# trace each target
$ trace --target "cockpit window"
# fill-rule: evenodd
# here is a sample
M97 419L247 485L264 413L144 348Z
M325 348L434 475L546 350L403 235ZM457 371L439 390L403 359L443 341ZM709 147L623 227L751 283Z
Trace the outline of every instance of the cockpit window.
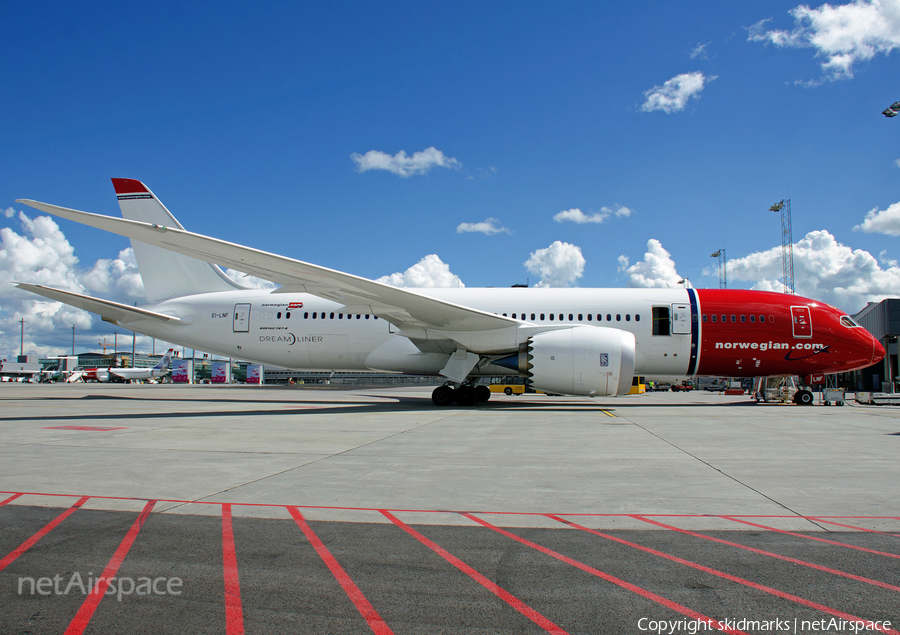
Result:
M845 315L840 318L841 324L846 327L851 328L855 328L861 326L855 322L851 317Z

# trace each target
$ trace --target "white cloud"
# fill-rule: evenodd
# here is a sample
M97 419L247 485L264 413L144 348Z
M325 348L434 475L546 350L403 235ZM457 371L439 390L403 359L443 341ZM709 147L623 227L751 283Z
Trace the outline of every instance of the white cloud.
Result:
M75 326L79 335L92 327L91 314L25 292L13 286L12 282L31 282L81 293L85 292L76 269L77 261L73 248L53 220L46 216L33 219L21 212L10 214L8 208L4 213L5 218L17 220L21 228L21 235L9 227L0 228L0 358L14 359L20 348L20 320L25 319L25 333L24 350L26 354L57 354L71 349L71 326ZM70 347L61 345L67 339Z
M900 236L900 202L890 205L886 210L880 210L876 207L868 212L862 224L858 225L853 228L856 231L862 231L866 233L880 233L895 236Z
M888 54L900 45L900 4L895 0L857 0L847 4L835 6L824 4L817 8L801 5L789 11L795 22L793 31L775 30L765 31L766 20L761 21L749 28L749 41L768 42L780 47L807 47L815 49L817 57L825 58L820 66L829 80L853 78L853 67L857 62L871 60L877 53Z
M706 47L712 42L698 43L692 50L690 54L691 59L708 59L708 55L706 51Z
M647 250L642 261L629 266L629 259L623 255L618 258L620 272L626 273L628 277L627 286L637 288L674 288L680 284L683 277L677 273L675 264L670 255L662 246L661 242L656 239L650 239L647 244Z
M587 215L579 209L575 208L558 212L553 218L555 222L573 222L577 224L603 223L609 216L614 215L617 217L629 217L634 211L624 206L617 206L615 210L605 206L598 212L593 212Z
M441 260L436 254L424 256L418 263L401 273L396 273L378 278L376 281L400 287L423 288L460 288L465 286L457 275L451 272L448 265Z
M462 165L457 159L446 156L434 147L430 147L422 151L416 152L410 157L402 150L394 155L375 150L371 150L362 155L354 152L351 157L355 163L359 172L365 172L371 170L385 170L404 178L411 176L424 174L435 167L440 167L460 170Z
M645 112L660 110L669 114L683 110L690 98L698 98L706 84L714 80L716 76L705 77L703 73L699 71L680 74L667 81L661 86L655 86L644 93L645 102L640 109Z
M578 278L582 277L585 263L580 247L559 241L555 241L549 247L536 250L524 264L528 271L540 277L540 281L534 286L539 287L570 287Z
M887 296L900 297L900 269L891 261L885 262L886 268L882 267L874 256L863 250L854 250L838 242L827 230L811 231L793 246L795 291L800 295L823 301L850 312L858 311L871 301L879 301ZM742 258L728 260L728 280L752 281L754 289L782 291L782 261L781 246L766 251L754 253Z
M146 300L142 279L139 272L132 248L128 247L120 252L116 260L102 259L97 261L91 270L81 276L81 285L92 295L126 303L132 303L136 300L141 301Z
M456 230L457 233L482 233L487 235L491 235L499 233L512 233L507 227L498 227L496 223L500 222L495 218L489 218L484 221L477 223L461 223Z

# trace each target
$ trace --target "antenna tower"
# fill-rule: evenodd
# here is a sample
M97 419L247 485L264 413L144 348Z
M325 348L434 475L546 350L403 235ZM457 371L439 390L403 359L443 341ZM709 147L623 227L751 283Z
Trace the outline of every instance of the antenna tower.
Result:
M785 292L795 294L793 267L793 250L791 216L791 205L790 198L779 202L770 207L770 211L781 213L782 252L783 268L783 284Z
M719 288L722 289L727 289L727 275L726 270L727 264L726 249L722 248L711 254L711 257L718 258Z

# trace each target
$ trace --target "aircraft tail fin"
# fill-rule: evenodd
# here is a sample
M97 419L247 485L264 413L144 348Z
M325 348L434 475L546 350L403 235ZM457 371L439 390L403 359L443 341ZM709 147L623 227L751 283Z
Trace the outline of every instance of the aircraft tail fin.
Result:
M158 363L153 368L159 370L168 369L174 350L170 348Z
M142 278L148 301L155 302L171 298L210 292L238 289L244 288L229 278L218 266L138 241L130 240ZM122 216L127 219L184 229L168 210L142 182L132 179L113 178L112 182L118 198Z

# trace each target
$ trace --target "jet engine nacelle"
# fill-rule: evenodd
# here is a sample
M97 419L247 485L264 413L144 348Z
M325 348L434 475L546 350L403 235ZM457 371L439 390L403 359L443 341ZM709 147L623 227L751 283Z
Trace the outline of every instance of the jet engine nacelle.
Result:
M530 340L529 357L530 374L533 388L549 392L576 395L606 396L627 394L631 390L635 363L635 339L633 334L622 330L584 325L541 333Z

